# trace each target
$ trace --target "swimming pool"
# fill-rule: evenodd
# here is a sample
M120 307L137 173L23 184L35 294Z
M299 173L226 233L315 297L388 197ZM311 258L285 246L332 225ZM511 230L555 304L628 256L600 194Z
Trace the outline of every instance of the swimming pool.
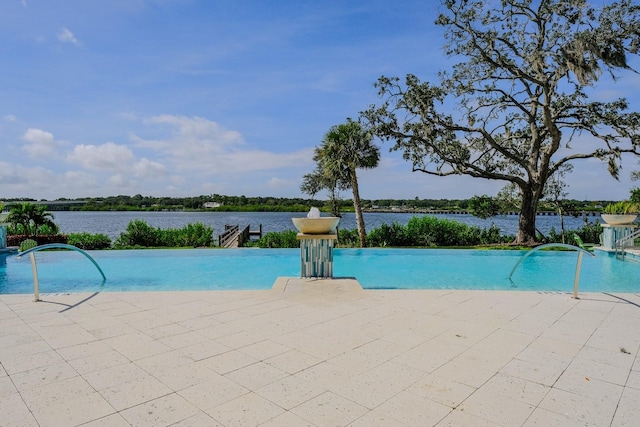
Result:
M88 251L105 273L107 280L103 285L100 274L88 259L74 251L44 251L36 253L41 293L67 292L204 290L253 289L269 289L280 276L298 277L300 273L299 249L193 249L189 250L150 250ZM503 289L572 292L577 256L577 252L540 251L527 258L518 268L509 281L509 273L526 251L448 249L335 249L334 254L334 277L355 277L365 289ZM612 255L598 252L596 257L583 257L579 291L624 292L636 292L640 290L640 263L618 260ZM18 258L15 254L0 254L0 294L33 293L33 279L29 257Z

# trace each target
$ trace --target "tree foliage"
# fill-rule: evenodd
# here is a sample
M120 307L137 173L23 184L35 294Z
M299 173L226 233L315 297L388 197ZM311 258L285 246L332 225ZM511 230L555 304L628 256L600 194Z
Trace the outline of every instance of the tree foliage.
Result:
M617 72L631 68L626 56L637 53L640 46L640 7L629 0L614 2L597 9L589 5L586 0L503 0L497 3L464 0L446 0L436 23L445 29L445 54L462 60L448 72L442 71L438 83L423 82L410 73L402 83L399 78L381 77L376 84L383 101L363 113L379 136L395 142L393 149L401 151L414 170L437 176L460 175L503 181L517 187L522 199L517 243L535 242L535 213L548 179L564 165L577 159L596 158L606 161L612 176L618 177L621 154L626 153L638 154L640 143L640 113L626 112L628 105L625 99L609 101L590 100L587 91L596 85L605 71L617 79Z
M345 123L334 126L325 134L321 144L315 149L314 160L317 166L316 171L304 177L301 190L313 194L319 189L329 189L331 196L331 200L335 200L335 192L342 189L351 189L353 193L353 202L361 247L366 247L366 233L358 182L357 169L369 169L377 167L380 157L380 150L373 142L373 134L359 122L348 119Z
M42 231L47 231L43 234L56 234L58 231L58 227L53 221L53 215L46 210L46 206L38 205L31 203L20 203L22 204L12 206L7 220L18 234L23 234L29 236L36 236Z

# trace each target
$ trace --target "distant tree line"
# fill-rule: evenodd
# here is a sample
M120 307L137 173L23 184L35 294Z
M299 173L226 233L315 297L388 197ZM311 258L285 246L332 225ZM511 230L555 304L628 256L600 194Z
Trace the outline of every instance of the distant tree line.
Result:
M186 197L163 197L143 196L139 194L134 196L122 195L105 197L72 199L60 198L48 205L46 200L38 200L28 198L0 199L8 207L26 202L44 204L48 210L115 211L162 211L166 210L179 211L185 210L202 211L271 212L306 212L312 207L318 207L327 212L331 212L330 203L336 203L340 212L353 212L354 208L352 199L338 199L334 201L304 198L259 197L233 196L215 194ZM474 201L479 198L475 196L469 199L422 199L418 197L411 199L361 199L363 210L389 210L394 208L410 210L474 211ZM566 200L565 205L570 207L568 211L598 211L614 200L581 201L577 200ZM556 208L550 203L539 204L539 211L552 211ZM87 202L84 204L72 204L66 205L62 202ZM211 203L220 205L217 207L205 207Z

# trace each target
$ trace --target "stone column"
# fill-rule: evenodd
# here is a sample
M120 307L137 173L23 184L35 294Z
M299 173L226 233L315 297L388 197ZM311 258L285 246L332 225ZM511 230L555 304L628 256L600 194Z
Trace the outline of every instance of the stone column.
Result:
M300 241L301 263L301 277L306 278L333 278L333 252L334 242L337 238L337 234L317 235L298 233L297 237Z

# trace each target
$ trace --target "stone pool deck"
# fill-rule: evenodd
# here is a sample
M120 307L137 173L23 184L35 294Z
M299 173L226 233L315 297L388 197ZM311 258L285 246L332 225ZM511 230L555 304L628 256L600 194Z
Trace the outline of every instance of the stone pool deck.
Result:
M534 426L637 426L640 419L640 294L583 293L578 301L569 294L513 291L362 290L354 280L279 279L273 290L145 293L42 294L43 302L33 303L31 295L0 295L0 423L4 426L163 426Z

